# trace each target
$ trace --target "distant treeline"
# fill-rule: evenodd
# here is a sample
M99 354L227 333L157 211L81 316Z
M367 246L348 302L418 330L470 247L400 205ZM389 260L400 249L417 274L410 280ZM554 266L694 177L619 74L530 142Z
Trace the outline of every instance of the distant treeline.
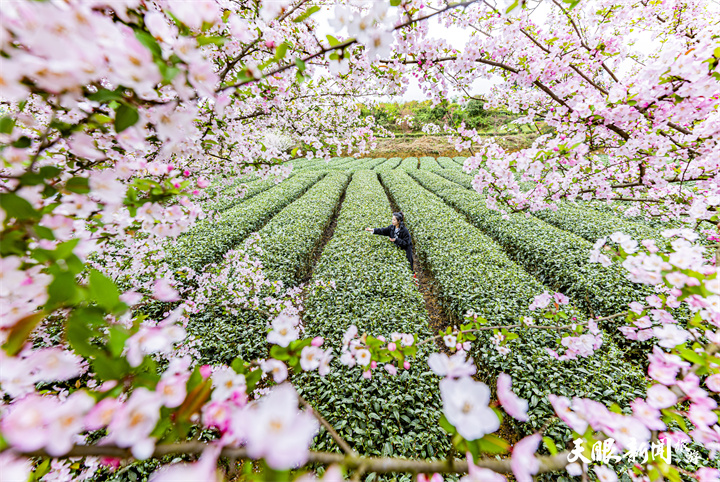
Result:
M371 115L375 117L376 123L395 133L419 133L425 125L434 124L441 128L445 125L455 128L465 121L466 127L484 131L495 132L501 127L506 125L509 132L522 132L529 133L543 128L530 125L508 125L512 121L520 117L520 115L504 111L492 110L485 110L483 101L472 99L463 104L451 101L445 101L433 107L431 100L419 101L380 103L374 106L361 106L363 116Z

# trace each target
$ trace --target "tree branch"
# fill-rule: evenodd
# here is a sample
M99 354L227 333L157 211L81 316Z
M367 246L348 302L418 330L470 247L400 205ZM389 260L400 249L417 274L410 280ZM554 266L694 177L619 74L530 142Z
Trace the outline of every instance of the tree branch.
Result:
M308 411L314 415L315 417L328 432L336 443L337 443L346 454L352 456L358 455L341 436L337 432L332 425L301 396L298 394L299 401L306 409Z
M628 312L622 312L610 316L579 322L573 324L556 326L550 325L535 325L517 324L509 325L485 326L475 329L457 331L457 333L470 333L483 331L487 331L495 329L505 329L524 328L535 329L554 330L558 331L568 329L574 329L574 327L585 325L589 323L589 321L605 321L626 315ZM446 335L440 334L424 340L418 343L417 346L420 346L445 336Z
M455 459L451 464L446 460L434 461L414 460L397 458L352 456L328 452L309 451L307 463L317 463L325 465L336 464L342 465L350 469L357 469L364 467L367 472L382 473L468 473L468 461ZM53 457L43 450L29 451L16 451L4 448L0 453L7 451L21 456L63 459L81 457L110 457L124 459L133 459L131 450L113 445L76 445L64 455ZM209 445L201 442L185 442L174 444L164 444L156 446L151 458L159 458L173 454L201 455ZM565 451L552 456L543 456L537 457L539 464L538 473L550 472L564 469L569 463L567 459L569 452ZM475 465L501 473L512 473L511 459L498 459L485 457L475 462ZM252 459L245 448L224 447L219 456L234 459Z

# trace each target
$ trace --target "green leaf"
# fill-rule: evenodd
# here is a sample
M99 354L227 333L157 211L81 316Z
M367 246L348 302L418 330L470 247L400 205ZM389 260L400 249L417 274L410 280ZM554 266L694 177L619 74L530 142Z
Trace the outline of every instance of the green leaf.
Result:
M240 357L236 357L232 362L230 366L237 374L245 374L248 370L245 361Z
M149 49L153 56L153 57L160 58L162 57L162 51L160 46L155 39L151 34L145 31L139 30L135 30L135 36L143 45Z
M286 42L282 43L276 47L275 55L274 60L278 61L284 58L287 52L288 46Z
M80 293L75 279L75 275L69 272L60 272L54 276L53 280L48 287L48 291L49 299L46 306L53 307L63 305L71 305L77 303L80 299Z
M11 134L13 129L15 125L15 119L8 116L3 116L0 120L0 133L5 134Z
M13 356L18 353L25 343L28 337L43 317L45 313L41 312L37 312L27 316L17 321L10 327L6 342L3 346L3 348L9 355Z
M119 88L113 91L107 89L101 88L95 93L89 95L86 97L90 100L100 102L108 102L114 100L122 100L123 98L122 94Z
M337 39L331 35L326 35L327 38L329 42L330 46L334 47L335 46L340 44L341 42Z
M544 438L543 436L543 441L547 449L550 451L551 455L556 455L558 452L557 448L553 440L549 437L545 436Z
M135 124L139 119L139 115L137 109L133 106L123 103L118 108L116 112L115 122L114 125L116 133L119 133Z
M119 290L113 281L100 272L94 269L91 269L89 275L89 294L93 300L108 311L113 311L116 306L120 303L119 296Z
M510 446L506 441L492 434L488 434L476 441L481 451L488 453L495 454L505 453L509 450Z
M11 144L13 147L18 148L26 148L30 146L31 144L31 140L30 138L26 136L22 136Z
M127 329L124 328L117 325L112 325L108 330L109 335L108 344L108 348L112 356L116 358L120 356L125 346L126 341L131 336Z
M702 357L692 350L685 348L681 347L678 351L682 357L686 360L691 361L689 362L702 365L706 363Z
M29 219L34 220L40 219L41 216L39 212L35 210L27 200L13 193L4 193L0 195L0 205L7 214L8 217L15 218L19 220Z
M390 0L390 5L396 7L400 5L401 1L402 0Z
M300 72L301 72L305 71L306 67L305 62L298 58L295 59L295 64Z
M293 22L298 23L302 22L318 11L320 11L320 7L318 6L312 6L312 7L294 19L293 18Z
M65 188L69 191L76 193L83 194L89 193L90 191L88 178L81 177L73 177L66 182Z
M223 36L200 36L196 39L199 46L210 44L214 44L218 46L223 46L226 40Z
M290 357L286 348L282 347L278 345L272 345L270 352L270 357L278 360L285 361L289 359Z
M174 66L170 66L161 59L157 59L155 62L163 78L163 81L169 84L180 71L180 69Z
M514 2L506 9L506 13L508 13L515 9L519 5L519 1L518 0L514 0Z
M67 321L66 328L66 337L70 345L76 353L86 358L90 358L99 354L101 350L90 342L92 338L97 333L90 327L95 324L103 323L102 315L96 312L85 309L81 309L74 312Z
M444 415L441 415L439 423L441 427L442 428L448 433L452 435L456 433L456 430L454 426L448 421Z

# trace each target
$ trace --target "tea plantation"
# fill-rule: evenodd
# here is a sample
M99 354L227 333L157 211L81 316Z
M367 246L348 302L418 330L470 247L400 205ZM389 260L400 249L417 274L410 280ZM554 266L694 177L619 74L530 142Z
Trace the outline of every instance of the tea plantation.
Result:
M511 324L534 313L527 308L537 294L559 291L570 297L569 312L580 321L623 311L629 302L645 298L647 290L628 281L618 269L588 262L594 240L620 229L634 237L662 239L657 229L587 205L563 203L558 211L513 214L507 219L486 207L484 198L471 188L472 177L462 171L463 158L404 158L333 158L329 163L316 159L296 160L292 177L280 183L261 180L246 181L244 197L236 194L238 182L217 191L206 207L217 211L220 220L200 223L171 247L168 263L189 265L199 272L212 263L222 266L224 254L259 232L259 255L265 274L287 287L302 287L304 336L322 336L328 345L339 348L346 328L355 324L361 333L388 336L393 332L417 333L420 340L437 334L437 330L461 323L469 310L496 324ZM427 368L428 354L446 349L440 340L423 345L410 368L392 376L381 369L374 370L371 380L339 363L337 350L330 374L322 378L315 372L294 375L300 394L328 420L355 451L367 455L446 458L450 440L437 423L442 411L437 377ZM529 421L522 423L506 418L500 434L514 441L544 426L559 447L568 445L570 429L553 415L547 394L593 398L631 413L629 403L645 393L644 350L629 346L617 331L618 321L609 321L600 327L605 330L602 347L590 357L564 361L552 360L545 348L563 351L555 330L515 330L521 336L509 343L510 353L503 355L495 349L489 333L478 338L471 351L479 379L494 389L499 372L511 374L515 393L529 401ZM189 326L205 362L226 362L237 356L250 359L267 356L265 321L255 312L231 313L211 297L210 308L195 316ZM402 210L413 241L416 270L423 273L417 285L404 252L384 237L365 232L364 227L386 227L396 210ZM340 450L324 430L315 440L316 450ZM432 322L428 302L441 307Z

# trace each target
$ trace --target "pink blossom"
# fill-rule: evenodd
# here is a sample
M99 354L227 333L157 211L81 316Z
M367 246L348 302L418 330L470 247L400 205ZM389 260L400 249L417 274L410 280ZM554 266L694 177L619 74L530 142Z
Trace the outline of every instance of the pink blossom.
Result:
M330 371L330 362L334 357L332 354L332 347L323 352L320 359L320 363L318 369L318 374L323 377L327 375Z
M324 341L323 337L317 336L315 337L314 337L311 343L311 345L315 347L321 347Z
M303 348L301 352L300 362L301 368L305 371L309 371L317 369L319 367L321 358L325 352L316 346L311 345Z
M511 389L512 380L510 376L504 373L500 373L497 380L497 396L502 406L509 415L520 421L528 421L529 417L527 412L528 408L528 403L527 401L516 396Z
M506 482L507 479L502 475L489 469L479 467L475 465L471 453L467 451L466 456L468 464L468 474L459 480L462 482Z
M0 454L0 463L2 479L5 482L24 482L28 481L33 470L33 465L29 459L15 455L10 451L5 451Z
M698 482L716 482L720 481L720 470L713 468L706 467L702 467L695 472L695 476Z
M690 338L690 334L685 330L673 324L669 324L662 326L653 328L653 334L660 340L657 345L667 348L673 348L678 345L686 342Z
M119 296L120 300L129 306L132 306L140 302L142 298L141 294L133 290L130 290L124 293Z
M268 359L261 362L261 369L266 373L272 373L273 379L276 383L281 383L287 378L288 372L286 365L281 361L274 359Z
M553 296L548 293L549 292L544 292L543 294L535 296L533 302L529 306L529 310L543 309L549 305L553 300Z
M212 384L214 389L211 396L212 401L224 401L230 399L243 399L246 395L246 380L244 375L236 373L232 368L224 366L217 369L212 376Z
M368 350L363 348L356 351L355 356L358 364L365 367L369 366L371 363L371 354Z
M85 418L85 427L89 430L99 430L109 425L122 403L116 398L109 397L101 400L89 411Z
M720 374L715 374L708 376L705 381L705 385L711 390L715 392L720 392Z
M169 324L164 326L141 327L139 331L130 337L125 344L125 355L131 366L136 367L141 364L144 356L153 353L168 353L172 351L174 343L178 342L185 339L186 333L182 327L173 324Z
M202 365L199 369L201 376L205 379L209 378L211 376L212 372L212 366L208 365Z
M269 343L276 344L283 347L287 347L291 341L297 340L299 333L298 329L296 327L299 323L299 318L295 316L290 316L281 314L272 321L272 329L268 334L267 338Z
M662 423L660 411L656 408L652 407L646 402L643 399L637 398L631 404L633 411L633 416L644 424L649 430L665 430L666 426L663 421Z
M79 390L70 395L64 402L57 404L51 412L46 414L48 421L47 425L48 439L44 449L51 455L56 456L64 455L71 450L75 442L76 435L85 430L84 425L84 418L86 414L94 405L95 401L88 393L83 390Z
M540 442L542 438L540 434L534 434L524 438L515 444L512 451L511 468L518 482L532 482L532 476L538 472L539 468L539 462L535 455Z
M430 476L426 474L422 473L421 473L417 475L416 482L443 482L444 479L443 479L442 475L438 473L434 473Z
M84 391L77 391L65 400L61 402L56 399L38 396L33 394L17 401L3 418L0 425L4 437L10 445L21 451L31 451L43 448L52 456L60 456L66 454L72 447L75 441L75 436L84 430L84 417L94 404L94 400Z
M197 186L202 189L208 187L210 183L209 182L206 178L202 177L197 180Z
M455 428L461 436L467 440L475 440L481 438L486 434L494 432L499 428L500 422L496 413L488 406L490 399L490 389L483 383L477 382L468 377L464 377L459 379L445 378L440 381L440 391L443 404L443 412L447 419Z
M710 431L710 427L714 425L718 422L718 417L715 412L705 406L698 404L691 404L689 409L687 415L690 420L696 427L705 429Z
M570 408L571 404L569 398L562 396L557 396L549 393L548 398L557 414L571 429L580 434L584 433L588 426L588 422L580 417Z
M205 426L218 428L223 433L229 430L234 413L232 409L233 405L227 401L212 401L203 406L202 411L202 421Z
M34 374L31 378L36 381L44 381L48 382L53 381L67 380L78 376L82 373L80 366L82 359L71 352L58 347L51 347L33 351L28 358L28 363L34 367Z
M217 468L217 461L221 447L218 445L214 446L210 445L203 453L198 461L193 463L178 463L165 466L155 472L149 477L149 482L170 482L185 481L220 482L224 479Z
M160 394L163 405L170 408L174 408L180 406L185 399L187 393L186 389L187 377L179 375L174 375L167 377L163 376L156 386L156 392Z
M257 458L264 458L270 467L279 470L283 470L304 464L307 460L309 447L319 428L319 424L312 415L298 410L298 399L295 390L287 384L283 384L271 389L270 393L249 407L250 421L247 436L247 448L249 456Z
M565 305L569 304L569 299L563 294L557 291L554 295L554 299L557 304L561 305Z
M87 159L92 161L96 161L104 158L105 154L99 151L96 147L93 138L84 132L76 132L71 137L68 142L70 146L70 151L77 156L81 158Z
M384 365L384 369L391 375L393 375L393 376L397 374L397 369L395 366L395 365L389 363Z
M655 384L650 387L647 392L647 402L649 406L659 409L671 407L677 403L677 396L669 389L665 385Z
M143 387L139 387L134 390L128 401L122 404L116 412L108 428L109 438L121 447L130 447L134 457L140 460L144 460L152 455L155 445L155 439L150 436L160 418L161 401L158 395Z
M387 347L390 352L395 351L397 348L396 344L394 342L390 342Z
M471 376L476 373L476 368L472 358L466 359L465 353L459 352L451 356L440 353L432 353L428 358L428 364L434 373L442 377L457 378Z
M178 301L180 298L177 291L173 288L170 282L167 278L161 278L156 280L153 286L153 296L157 299L161 301L169 302Z
M592 467L597 477L599 482L617 482L618 478L616 472L611 468L607 466L603 465L599 465Z
M117 180L117 175L112 169L103 169L105 170L96 171L92 173L89 179L89 186L91 190L91 195L100 202L113 205L117 204L121 204L126 192L126 187L121 181Z
M0 421L3 436L9 445L23 452L34 451L43 448L48 441L50 434L46 429L47 417L53 411L53 403L50 399L41 397L35 394L31 394L13 404Z

